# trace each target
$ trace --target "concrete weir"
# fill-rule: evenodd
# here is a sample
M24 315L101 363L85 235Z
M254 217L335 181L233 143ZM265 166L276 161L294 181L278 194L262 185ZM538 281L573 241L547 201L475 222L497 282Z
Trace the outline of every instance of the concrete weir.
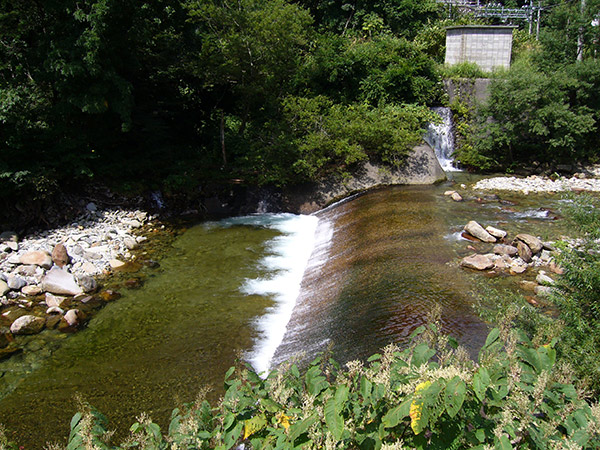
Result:
M285 210L303 214L310 214L337 200L347 197L351 194L382 186L399 185L419 185L434 184L446 179L445 173L440 165L432 148L428 144L424 143L413 148L412 152L407 158L406 162L402 167L394 168L380 166L372 162L367 162L353 172L350 177L342 181L332 178L291 188L284 194Z

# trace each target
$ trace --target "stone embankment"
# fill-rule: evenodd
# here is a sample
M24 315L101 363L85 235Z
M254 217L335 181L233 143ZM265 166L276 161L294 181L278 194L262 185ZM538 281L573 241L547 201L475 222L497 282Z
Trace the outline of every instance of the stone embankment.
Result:
M15 348L6 349L13 340L13 335L38 333L45 328L57 328L67 331L76 328L93 309L118 296L117 292L107 291L92 296L99 288L97 278L127 265L132 256L131 251L147 238L138 234L140 230L152 220L145 211L99 210L93 202L86 206L86 213L67 226L20 239L14 232L7 231L0 234L0 350L0 358L19 349Z
M573 175L570 179L561 177L554 180L550 178L533 175L525 178L511 177L499 177L489 178L481 180L474 185L472 189L479 190L498 190L517 191L525 194L534 193L571 191L576 192L591 191L600 192L600 179L596 178L589 178L584 172Z

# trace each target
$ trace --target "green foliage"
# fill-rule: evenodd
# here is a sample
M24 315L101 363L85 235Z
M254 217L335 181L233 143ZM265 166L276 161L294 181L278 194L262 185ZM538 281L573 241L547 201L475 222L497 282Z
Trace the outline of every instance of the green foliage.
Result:
M485 72L475 63L466 61L466 62L459 63L451 66L444 66L442 70L442 77L450 79L461 79L466 78L470 79L481 78L486 78L490 76Z
M478 365L466 358L464 350L450 345L448 338L438 335L436 325L418 328L415 333L422 341L403 351L390 344L381 355L372 355L368 367L357 361L347 364L347 370L341 370L334 361L317 358L303 374L293 364L270 373L263 379L248 368L228 371L225 379L226 393L221 403L213 409L206 401L199 401L183 410L174 410L168 435L163 436L156 425L145 419L131 426L134 436L120 448L230 449L240 444L253 449L324 448L414 448L418 449L507 448L549 449L554 448L596 448L600 443L600 408L582 401L569 381L555 371L556 352L552 345L534 345L517 330L506 328L492 329L480 352ZM85 448L80 437L84 419L79 415L73 419L69 449ZM105 427L101 417L95 416L94 428L88 427L90 441L103 448L101 441L95 441Z
M262 182L275 182L301 180L315 180L332 173L342 175L350 171L359 162L367 160L378 161L391 166L400 166L412 147L421 141L425 125L433 119L429 108L412 105L397 106L387 105L372 107L365 103L357 103L346 105L338 104L323 96L309 97L287 97L283 103L283 113L284 129L276 127L271 128L271 142L261 141L247 164L251 167L261 167Z
M597 240L600 234L600 217L598 200L589 196L573 198L572 202L565 210L565 215L571 219L574 225L582 234L578 244L574 247L563 244L563 249L558 260L565 273L558 279L557 292L552 298L560 312L560 320L565 323L558 349L563 357L571 364L580 379L586 382L596 395L600 392L600 368L598 364L600 353L600 246Z
M489 167L505 167L515 164L526 164L534 161L558 164L571 161L575 158L581 160L595 155L597 131L596 115L587 103L578 100L586 95L577 94L579 91L588 92L587 81L577 76L579 69L571 67L548 74L536 69L527 59L520 59L506 74L494 79L487 107L482 110L480 114L474 149L485 160L489 161Z

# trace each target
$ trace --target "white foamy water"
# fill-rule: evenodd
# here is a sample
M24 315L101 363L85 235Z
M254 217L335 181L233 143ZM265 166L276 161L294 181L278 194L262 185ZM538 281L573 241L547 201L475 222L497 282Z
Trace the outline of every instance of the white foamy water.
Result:
M266 376L272 358L277 348L283 340L287 325L292 315L300 290L302 279L315 243L315 233L319 219L313 216L286 214L263 214L235 219L238 223L254 224L276 229L283 234L267 242L269 255L261 260L260 264L267 269L270 274L267 278L247 279L241 288L243 293L271 296L275 303L272 307L268 308L265 314L255 320L255 327L259 333L259 337L252 351L247 355L247 359L256 371Z
M460 171L455 166L453 156L455 145L452 113L449 107L435 107L431 109L441 117L442 122L438 124L430 123L424 137L424 139L433 149L442 169L447 172Z

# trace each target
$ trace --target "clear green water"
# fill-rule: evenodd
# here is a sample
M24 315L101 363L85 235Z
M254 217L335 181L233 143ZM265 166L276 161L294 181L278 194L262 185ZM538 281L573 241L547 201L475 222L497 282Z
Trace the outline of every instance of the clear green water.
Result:
M107 415L112 425L122 434L143 410L164 424L172 409L180 402L191 402L203 386L221 386L224 373L243 352L251 348L255 334L250 321L272 303L267 297L243 295L239 289L245 278L258 278L263 270L257 263L267 252L264 242L279 234L272 230L260 227L236 226L226 228L198 226L190 229L177 239L172 250L161 263L161 267L141 289L128 291L122 299L109 304L94 317L85 330L69 337L54 352L29 374L21 374L22 381L15 390L0 402L0 420L9 431L9 436L27 449L41 448L44 442L59 440L68 434L68 424L77 407L75 393ZM214 400L220 393L218 387L211 395Z
M9 431L9 437L28 449L40 449L46 441L65 441L71 416L77 410L76 393L107 415L117 434L116 443L143 410L165 429L171 410L180 403L192 401L203 386L214 386L210 396L214 401L221 394L223 375L236 359L253 347L257 335L252 322L274 303L268 296L246 295L239 290L245 279L263 277L268 270L258 262L270 252L266 242L280 233L260 226L223 226L194 226L178 237L161 262L161 268L147 273L146 283L138 290L123 291L124 297L102 309L82 332L66 337L52 331L30 339L27 351L0 364L0 392L10 392L0 402L0 421ZM458 268L459 257L472 252L471 243L458 238L458 233L469 219L507 229L512 236L521 231L553 238L565 231L562 220L553 220L561 199L557 196L521 196L510 194L484 198L489 193L470 193L461 204L453 202L442 193L455 186L448 183L439 186L394 188L372 192L320 215L323 220L331 220L334 231L326 263L314 266L303 282L304 299L293 314L289 332L275 358L280 360L303 351L311 355L333 342L336 357L342 361L367 355L392 341L403 343L412 330L423 322L434 303L440 303L444 310L444 330L456 335L475 349L486 329L470 309L481 275ZM467 175L458 175L458 183L476 181ZM506 286L516 286L515 278L506 278ZM550 213L538 213L540 207L550 208Z

